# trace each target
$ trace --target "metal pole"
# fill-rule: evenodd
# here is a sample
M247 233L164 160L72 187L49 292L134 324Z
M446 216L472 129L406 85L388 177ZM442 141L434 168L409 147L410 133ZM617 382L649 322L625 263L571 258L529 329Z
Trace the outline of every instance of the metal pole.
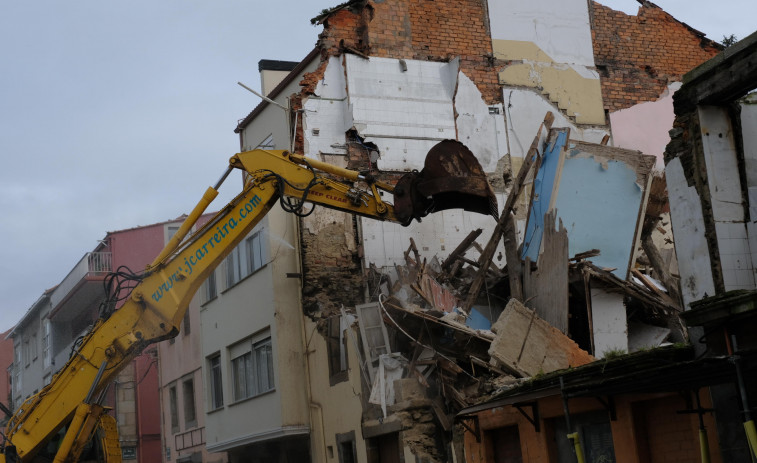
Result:
M573 432L573 429L571 425L569 408L568 404L568 400L564 393L564 380L561 375L560 380L561 393L563 401L563 405L567 428L568 433L567 437L573 444L576 456L577 463L586 463L578 432Z
M742 402L744 418L744 422L743 424L747 438L753 457L753 458L757 458L757 429L753 420L748 400L748 397L741 367L741 357L735 354L732 358L735 365L737 380Z

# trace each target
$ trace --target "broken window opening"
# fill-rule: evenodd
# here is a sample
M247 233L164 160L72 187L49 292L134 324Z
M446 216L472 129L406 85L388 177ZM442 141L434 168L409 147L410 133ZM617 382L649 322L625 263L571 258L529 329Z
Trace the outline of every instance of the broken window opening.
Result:
M345 329L349 329L346 325L344 317L340 315L336 315L328 318L328 329L327 346L329 366L329 378L331 386L347 380L348 376L347 339L344 335Z

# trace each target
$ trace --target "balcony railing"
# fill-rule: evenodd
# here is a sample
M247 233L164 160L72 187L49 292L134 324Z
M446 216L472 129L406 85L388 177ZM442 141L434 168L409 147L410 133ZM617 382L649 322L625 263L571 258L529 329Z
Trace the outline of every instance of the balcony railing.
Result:
M97 274L106 274L112 271L112 253L108 252L91 252L84 256L88 259L89 272Z
M175 435L175 448L176 452L189 448L205 444L205 427L194 429Z
M52 307L56 307L76 286L80 281L89 276L103 276L112 270L112 253L108 252L92 252L85 254L58 286L50 296Z

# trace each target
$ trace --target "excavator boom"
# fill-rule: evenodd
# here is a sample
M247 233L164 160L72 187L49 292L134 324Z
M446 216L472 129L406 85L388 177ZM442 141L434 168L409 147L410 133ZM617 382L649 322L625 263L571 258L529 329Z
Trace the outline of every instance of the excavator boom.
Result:
M446 145L437 149L435 166L442 161L448 168L434 171L428 169L408 175L398 189L367 174L344 169L284 151L255 150L237 154L230 159L230 168L243 170L246 179L243 191L189 238L184 239L217 193L218 185L208 190L172 240L147 269L123 305L106 317L100 318L68 361L47 386L19 406L8 423L0 453L0 463L30 462L46 451L46 443L66 425L66 432L54 461L75 461L83 443L100 429L105 448L113 439L113 420L102 421L105 412L96 399L121 370L148 345L175 336L192 297L209 275L279 200L288 212L304 214L305 203L316 204L374 219L396 222L406 225L430 212L456 207L486 213L494 197L483 173L472 153L459 150L461 144L442 142ZM402 199L394 206L381 200L379 188ZM456 188L469 199L462 201L456 200ZM117 461L111 446L109 461Z

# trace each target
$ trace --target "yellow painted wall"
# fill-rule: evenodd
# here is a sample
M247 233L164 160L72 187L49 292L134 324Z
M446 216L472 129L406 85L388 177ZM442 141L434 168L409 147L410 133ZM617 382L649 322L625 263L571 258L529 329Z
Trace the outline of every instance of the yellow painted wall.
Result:
M578 65L573 66L569 64L556 62L533 42L512 40L493 39L493 47L495 58L512 62L499 73L500 83L504 85L526 87L537 89L569 116L575 118L577 123L603 125L605 120L599 76L595 72L585 68L583 72L577 71Z

